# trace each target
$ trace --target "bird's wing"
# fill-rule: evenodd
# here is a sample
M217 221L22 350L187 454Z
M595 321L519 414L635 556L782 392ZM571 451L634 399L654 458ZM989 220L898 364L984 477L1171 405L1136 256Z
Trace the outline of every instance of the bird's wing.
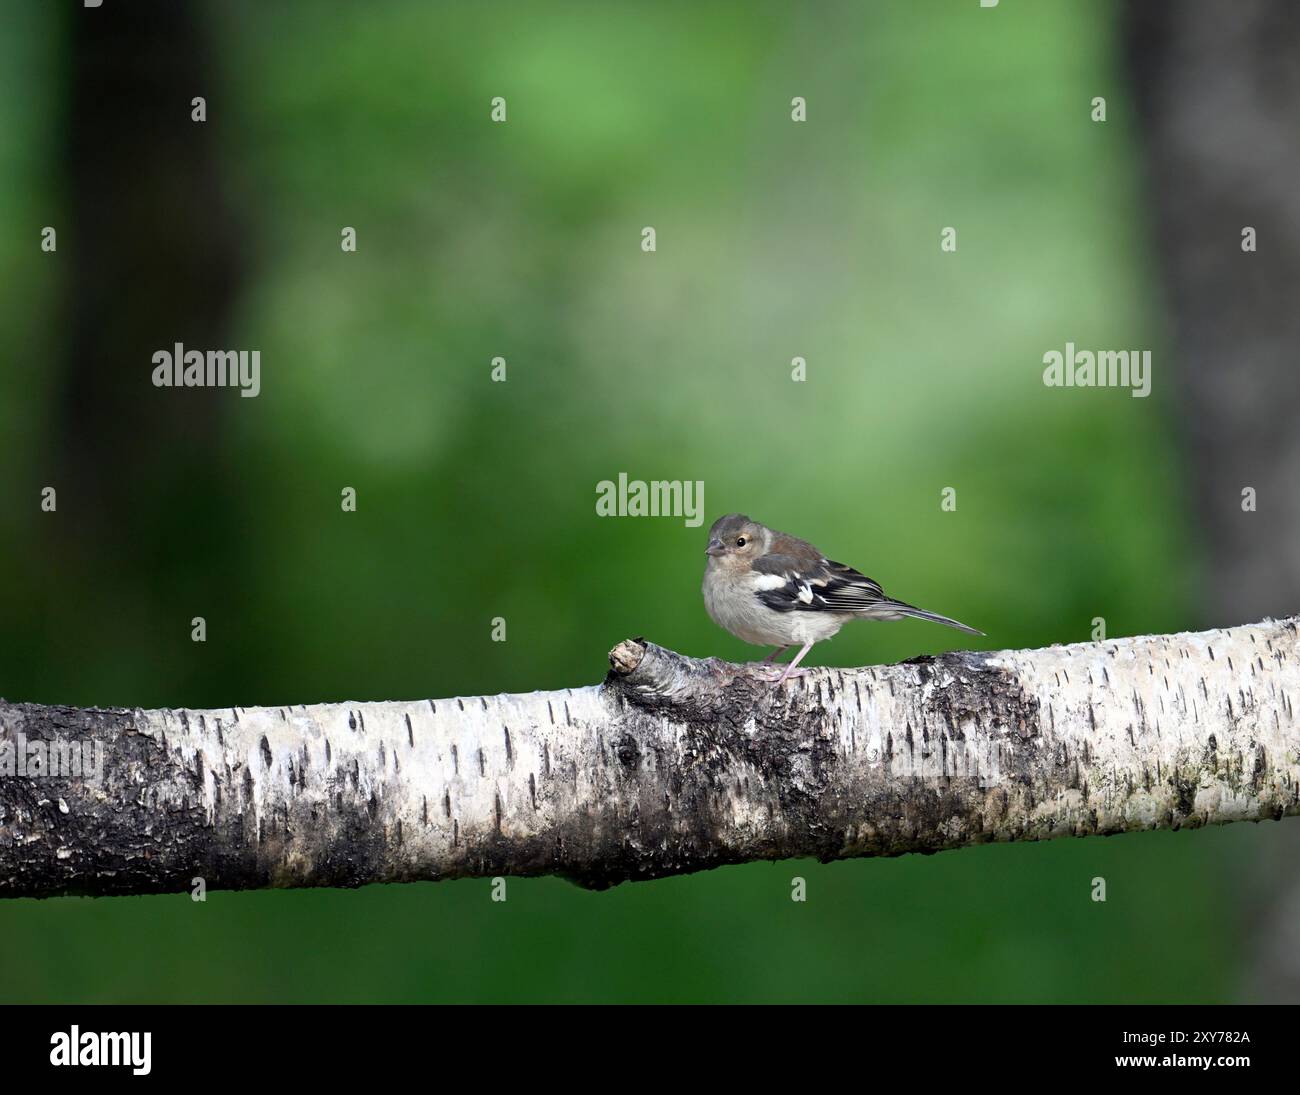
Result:
M782 554L769 554L753 562L757 598L766 606L777 611L819 611L854 613L890 601L878 583L850 567L821 557L813 558Z

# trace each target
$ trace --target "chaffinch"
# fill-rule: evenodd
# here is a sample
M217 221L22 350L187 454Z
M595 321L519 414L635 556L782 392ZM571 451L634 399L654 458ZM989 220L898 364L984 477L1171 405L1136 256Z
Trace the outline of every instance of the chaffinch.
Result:
M984 633L957 621L888 597L878 583L845 564L832 561L810 543L767 527L739 513L720 517L710 529L703 589L706 610L716 624L748 643L778 647L762 661L769 664L792 644L803 644L797 655L772 681L779 685L789 677L807 672L796 668L815 642L831 638L851 619L895 620L911 617L940 623L978 636Z

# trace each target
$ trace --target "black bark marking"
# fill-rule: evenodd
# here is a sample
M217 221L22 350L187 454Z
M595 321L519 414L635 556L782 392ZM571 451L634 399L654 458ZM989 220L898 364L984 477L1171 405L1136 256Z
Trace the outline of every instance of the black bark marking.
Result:
M1190 817L1194 810L1194 797L1196 786L1194 782L1185 776L1174 772L1169 779L1176 796L1176 811L1184 818Z
M614 751L624 768L634 768L640 758L640 750L636 738L630 734L620 736L614 746Z

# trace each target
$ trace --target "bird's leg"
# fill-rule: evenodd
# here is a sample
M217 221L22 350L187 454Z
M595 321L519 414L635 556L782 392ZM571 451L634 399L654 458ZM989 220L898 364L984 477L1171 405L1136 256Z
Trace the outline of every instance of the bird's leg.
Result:
M768 670L767 681L779 686L788 678L804 675L809 670L797 668L799 663L812 647L815 641L809 639L803 646L790 663L784 666L782 671L777 675L775 666Z
M815 640L807 640L791 662L787 664L784 671L780 677L776 682L778 686L791 676L798 675L802 675L808 671L796 669L800 662L813 646Z
M770 664L789 648L789 644L785 644L778 647L766 656L759 664Z

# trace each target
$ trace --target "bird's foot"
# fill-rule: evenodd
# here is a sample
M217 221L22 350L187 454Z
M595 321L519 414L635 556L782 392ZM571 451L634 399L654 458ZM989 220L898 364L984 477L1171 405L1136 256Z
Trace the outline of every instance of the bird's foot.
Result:
M764 665L760 663L750 663L755 665L753 675L768 683L778 686L786 680L804 676L808 673L809 669Z

